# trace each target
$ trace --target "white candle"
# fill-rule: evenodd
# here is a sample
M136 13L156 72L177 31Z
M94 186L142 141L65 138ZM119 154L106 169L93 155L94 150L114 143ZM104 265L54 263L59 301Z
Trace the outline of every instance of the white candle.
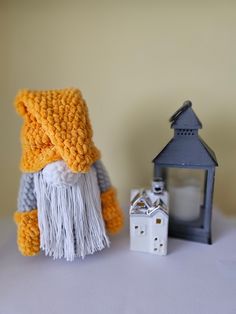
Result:
M201 196L201 192L200 185L194 184L193 185L175 186L170 187L170 215L174 218L179 219L183 221L189 221L194 220L198 218L200 214Z

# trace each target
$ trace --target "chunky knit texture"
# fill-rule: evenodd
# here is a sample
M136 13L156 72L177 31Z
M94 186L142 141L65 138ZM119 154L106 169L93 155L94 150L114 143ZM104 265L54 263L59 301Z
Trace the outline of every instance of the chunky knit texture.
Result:
M18 211L23 212L29 211L35 208L37 208L37 202L34 190L34 174L32 173L23 173L20 180L20 185L18 197L17 208L18 206Z
M124 219L122 211L117 200L115 188L111 188L101 194L102 210L103 217L107 231L111 234L117 233L122 228L124 221Z
M34 182L31 178L38 173L32 174L23 174L21 181L21 187L19 195L18 207L18 211L14 214L15 221L18 225L17 240L18 246L20 251L23 255L30 256L36 255L40 249L40 233L38 225L38 217L37 210L32 207L35 203ZM114 188L110 187L106 191L101 193L102 214L107 232L111 234L117 233L122 228L124 221L122 211L120 207L116 196L116 192ZM100 191L102 187L108 186L109 177L101 170L104 166L100 163L100 179L103 178L100 182ZM98 167L93 167L96 169Z
M14 217L15 221L18 226L17 239L19 249L22 254L22 255L29 256L33 256L39 253L40 249L40 235L39 231L38 222L37 210L35 209L28 212L15 212Z
M106 230L110 233L115 233L120 230L123 225L123 216L117 200L115 190L111 187L111 183L108 175L103 165L99 159L100 153L93 143L92 138L93 133L89 119L87 106L83 99L80 91L76 89L65 89L61 90L41 91L33 91L25 90L18 93L15 103L17 112L23 117L24 122L21 134L22 152L21 165L22 175L18 200L18 209L14 217L18 227L17 240L19 249L23 255L33 256L39 253L40 247L40 236L43 236L43 230L39 229L38 214L42 209L39 205L39 200L40 192L36 197L35 190L35 176L44 171L46 166L51 167L51 163L59 160L63 160L69 168L69 173L66 172L65 177L74 178L70 171L75 174L82 173L89 173L89 170L96 171L96 183L101 194L101 201L99 196L98 201L102 208L102 214L105 224ZM69 211L67 206L73 207L62 202L60 205L62 205L60 214L67 215ZM87 189L81 197L81 200L91 197L91 190ZM74 231L74 235L80 231L81 226L77 226ZM93 224L91 216L87 225L91 222L91 227ZM57 178L53 175L50 175L49 179ZM47 217L47 211L44 216ZM71 183L76 184L77 181ZM39 211L35 208L39 207Z
M110 178L101 160L99 160L95 162L94 165L93 165L96 170L98 182L101 193L106 191L111 187L111 183Z
M24 119L24 123L21 135L22 148L23 152L21 163L21 170L24 172L33 172L41 170L44 166L51 162L62 159L65 161L72 172L87 172L95 161L100 158L100 153L93 143L92 138L93 134L88 114L87 106L82 97L81 92L77 89L64 89L62 90L40 91L32 91L26 90L20 91L16 98L15 104L17 111Z

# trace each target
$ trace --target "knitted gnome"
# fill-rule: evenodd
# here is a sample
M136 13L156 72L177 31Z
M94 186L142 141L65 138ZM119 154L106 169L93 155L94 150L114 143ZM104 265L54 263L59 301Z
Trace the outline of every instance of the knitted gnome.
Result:
M115 233L121 229L123 222L123 216L117 200L115 190L112 186L107 173L100 159L100 153L92 141L92 132L86 104L79 90L75 89L63 89L65 90L41 91L30 91L26 90L19 92L16 98L16 110L22 116L24 121L21 135L22 151L21 168L22 174L18 199L18 209L13 216L18 227L17 240L19 249L23 255L31 256L38 254L41 248L48 255L54 258L64 258L71 262L76 257L84 257L109 246L109 240L106 232Z

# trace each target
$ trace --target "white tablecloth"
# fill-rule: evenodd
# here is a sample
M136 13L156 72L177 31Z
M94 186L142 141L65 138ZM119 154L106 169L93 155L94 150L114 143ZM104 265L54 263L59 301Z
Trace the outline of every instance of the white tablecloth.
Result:
M50 257L46 257L42 254L36 257L22 257L17 249L14 223L8 219L2 219L0 223L0 314L51 314L72 313L87 314L91 313L102 314L142 314L166 314L193 314L236 314L236 221L227 219L218 213L214 213L213 222L213 245L209 245L174 239L170 239L168 244L169 254L164 257L149 254L129 251L129 244L128 229L124 230L122 234L111 239L112 243L111 248L91 256L82 261L67 262L63 260L53 261Z

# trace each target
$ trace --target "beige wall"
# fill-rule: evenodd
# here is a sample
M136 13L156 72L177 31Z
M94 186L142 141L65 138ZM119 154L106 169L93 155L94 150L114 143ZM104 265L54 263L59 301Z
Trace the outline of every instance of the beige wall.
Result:
M1 155L0 202L1 214L10 213L16 208L16 198L19 178L18 163L20 156L19 133L21 121L14 112L12 103L17 90L21 88L48 89L74 86L81 89L88 103L97 146L102 150L103 159L118 190L121 203L127 207L130 187L148 185L152 174L152 158L158 153L171 137L172 133L169 127L168 118L187 98L192 100L195 111L203 123L202 137L216 152L220 166L217 170L215 204L227 214L236 215L235 197L236 117L236 1L81 1L14 1L0 1L1 27L0 73L1 77L1 112L0 119Z

